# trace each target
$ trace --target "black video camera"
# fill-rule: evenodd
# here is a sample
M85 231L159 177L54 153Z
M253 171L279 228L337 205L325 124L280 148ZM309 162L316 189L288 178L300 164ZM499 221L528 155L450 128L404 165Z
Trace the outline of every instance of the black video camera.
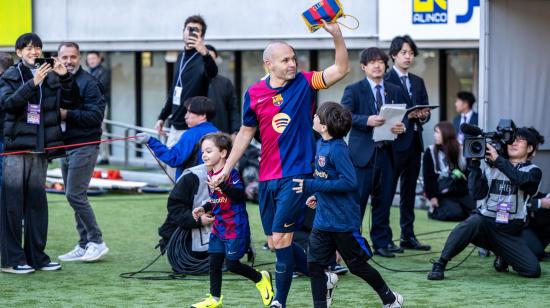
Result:
M460 128L462 132L465 136L463 148L463 154L464 158L484 158L486 154L486 144L489 143L494 147L499 155L505 158L508 158L507 148L506 146L513 143L515 139L516 126L511 119L500 119L496 131L492 132L484 132L477 126L464 123Z

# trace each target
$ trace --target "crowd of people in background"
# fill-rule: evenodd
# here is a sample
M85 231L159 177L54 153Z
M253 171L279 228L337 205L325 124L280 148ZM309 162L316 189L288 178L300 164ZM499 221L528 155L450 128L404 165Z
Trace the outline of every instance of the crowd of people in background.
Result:
M366 281L378 295L384 307L402 307L404 297L393 290L367 261L375 255L391 259L406 250L431 251L431 245L419 241L414 230L416 187L422 173L424 193L429 202L428 217L435 220L460 222L451 232L441 254L426 277L430 280L443 280L447 263L471 243L495 253L494 269L506 273L510 267L524 277L540 277L540 261L550 240L550 196L539 191L543 171L531 162L544 139L535 128L519 127L513 140L501 153L488 143L485 161L463 157L462 144L471 136L460 131L463 124L478 125L478 114L474 111L475 95L464 90L456 94L456 118L434 125L434 145L424 145L422 128L432 117L425 81L411 72L418 49L413 39L406 35L393 38L388 53L374 46L361 51L359 65L365 77L346 86L340 102L324 102L317 106L316 93L344 79L350 69L346 45L338 24L324 24L323 28L333 37L335 64L318 71L302 71L298 66L294 47L283 41L270 42L263 52L263 63L269 75L248 87L241 110L232 81L218 74L216 47L204 43L207 25L201 15L188 16L183 27L184 50L178 55L171 86L154 127L160 136L167 136L166 143L146 133L139 133L135 142L148 146L157 158L172 168L169 174L175 184L167 201L167 219L159 229L161 252L179 227L192 233L188 246L198 259L209 259L210 295L191 307L217 307L222 305L221 280L224 259L228 270L254 281L266 307L285 307L294 274L309 275L314 307L330 307L339 273L349 271ZM111 79L99 52L89 51L85 60L90 72L83 70L80 48L76 42L61 42L53 63L35 64L42 53L42 39L32 32L19 37L14 46L19 61L14 63L9 54L0 53L1 151L29 151L0 157L2 174L10 174L10 181L0 181L0 252L2 273L28 274L36 270L55 271L63 266L46 255L48 208L44 185L49 160L60 158L66 198L73 210L78 237L74 248L57 259L61 261L100 261L109 251L86 193L96 163L109 163L108 145L86 144L101 140L111 99ZM276 255L274 286L269 271L258 271L238 261L251 249L250 230L245 204L246 185L235 168L255 138L262 144L257 174L260 215L268 246ZM373 132L387 122L380 114L385 105L402 104L408 108L426 106L407 113L400 122L390 128L396 140L373 141ZM397 190L399 197L399 243L395 243L389 213ZM47 147L81 144L68 149L49 151ZM370 210L370 230L363 229L364 218ZM364 236L369 233L373 249ZM301 227L305 216L306 228Z

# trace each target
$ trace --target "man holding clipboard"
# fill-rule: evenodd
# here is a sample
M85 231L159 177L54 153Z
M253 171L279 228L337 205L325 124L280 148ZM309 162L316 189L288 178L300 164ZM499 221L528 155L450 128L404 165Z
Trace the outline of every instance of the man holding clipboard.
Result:
M373 131L382 127L387 120L380 115L384 105L399 104L405 104L405 93L397 86L383 81L389 58L383 51L375 47L371 47L361 52L361 68L365 73L365 78L346 87L341 101L342 105L352 112L352 128L349 135L349 145L351 157L357 175L358 189L358 202L361 208L361 222L364 216L368 200L371 195L372 223L370 234L375 254L385 257L395 257L392 250L398 247L393 244L389 222L390 210L394 192L394 165L392 161L392 149L393 141L384 141L384 139L376 143L373 139ZM405 125L400 121L389 128L392 133L398 135L403 134L406 130Z

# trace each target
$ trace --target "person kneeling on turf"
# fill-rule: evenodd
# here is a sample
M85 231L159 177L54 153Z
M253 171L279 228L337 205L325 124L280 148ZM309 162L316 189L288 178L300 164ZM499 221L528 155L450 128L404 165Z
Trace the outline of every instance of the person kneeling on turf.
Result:
M493 251L497 257L495 261L495 269L500 272L508 271L508 263L521 276L536 278L541 276L541 269L537 258L520 235L526 226L527 206L530 200L537 192L542 176L542 170L531 162L539 144L544 143L544 139L535 128L522 127L517 130L514 143L507 145L508 159L501 157L493 146L487 144L486 160L490 162L492 166L487 165L481 170L479 160L472 160L468 167L469 171L468 185L470 193L475 200L481 200L476 213L472 215L453 229L446 242L440 258L435 262L427 277L428 280L444 280L444 271L447 263L466 248L469 243Z
M320 106L313 120L313 129L321 135L322 139L318 141L315 162L315 179L293 179L298 185L292 189L299 193L314 194L305 201L309 207L316 207L317 209L309 241L308 266L311 277L311 288L313 297L314 307L330 307L332 300L332 292L327 292L327 278L325 271L337 250L345 261L351 273L363 279L377 292L385 307L402 307L403 297L398 293L392 292L377 270L370 266L367 262L373 255L368 243L360 234L360 207L356 200L357 186L356 174L352 163L347 145L342 138L351 130L352 117L351 112L337 103L327 102Z
M245 203L245 195L243 183L237 170L233 169L228 178L217 187L209 183L210 189L210 198L209 202L193 211L194 218L198 220L205 216L215 216L210 237L208 250L210 261L210 296L199 303L190 306L194 308L221 307L223 297L221 293L223 260L226 259L227 270L245 277L254 282L262 297L263 304L267 306L272 302L274 293L271 282L271 274L267 271L258 272L251 267L242 263L238 260L244 256L250 245L250 230ZM207 167L209 177L217 175L223 168L232 147L231 137L223 133L213 133L205 135L201 140L202 159Z

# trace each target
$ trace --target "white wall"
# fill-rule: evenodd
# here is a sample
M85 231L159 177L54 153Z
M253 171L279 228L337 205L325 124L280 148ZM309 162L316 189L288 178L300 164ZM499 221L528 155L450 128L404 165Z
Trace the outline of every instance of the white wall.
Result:
M481 116L485 121L487 130L494 130L500 118L511 118L519 126L535 126L548 140L550 137L550 126L546 117L550 112L550 105L548 101L550 94L550 60L546 55L550 47L550 41L548 37L548 30L550 26L550 1L544 0L525 0L521 1L505 0L491 0L482 2L482 9L488 11L482 12L487 18L482 24L482 38L480 50L480 80L481 98L483 104L480 109ZM550 170L550 142L546 142L536 156L535 162L543 168L543 191L550 191L550 182L546 171Z
M288 39L295 42L297 48L308 48L314 46L318 48L330 48L332 44L325 32L321 30L313 34L309 33L301 16L302 12L319 1L271 0L162 0L158 1L140 0L127 1L119 0L34 0L34 29L46 43L46 49L50 49L63 40L73 40L81 43L84 50L93 48L104 50L158 50L181 49L181 34L184 21L187 16L199 13L204 17L208 25L207 38L221 49L263 49L267 40L276 39ZM354 31L343 29L344 35L350 39L349 44L364 44L375 36L376 32L377 0L343 0L344 11L354 15L360 20L360 28Z

